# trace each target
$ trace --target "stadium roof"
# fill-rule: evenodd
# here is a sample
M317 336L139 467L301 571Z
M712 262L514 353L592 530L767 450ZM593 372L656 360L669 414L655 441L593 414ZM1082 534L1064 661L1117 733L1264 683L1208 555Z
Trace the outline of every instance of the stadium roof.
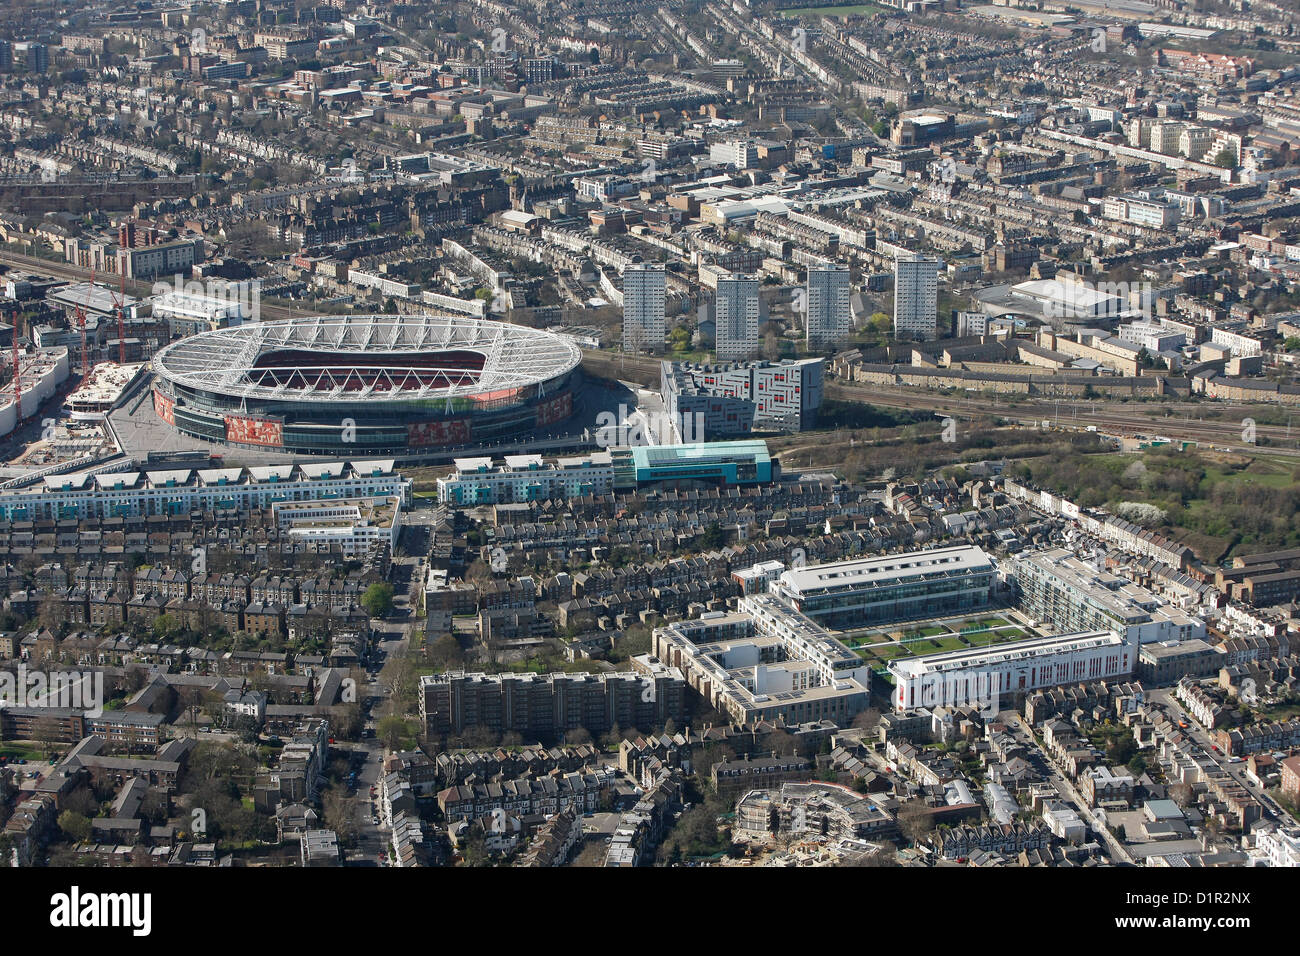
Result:
M309 317L272 322L257 322L193 335L165 348L153 359L153 370L162 378L180 385L243 398L323 401L364 398L421 399L477 395L526 387L551 380L576 368L582 358L579 348L550 332L489 320L447 315L358 315ZM293 356L311 352L322 356L321 365L296 360L287 373L258 364L259 358L278 352ZM472 372L452 360L441 362L438 353L471 352L483 356L482 367Z

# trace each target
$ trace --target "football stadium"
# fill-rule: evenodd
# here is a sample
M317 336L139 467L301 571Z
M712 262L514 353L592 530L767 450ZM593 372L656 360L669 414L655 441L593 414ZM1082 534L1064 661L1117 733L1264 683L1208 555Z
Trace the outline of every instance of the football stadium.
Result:
M347 455L376 454L410 455L494 441L550 428L573 415L575 376L582 355L577 347L553 333L494 321L446 315L348 315L258 322L196 334L162 349L153 359L155 412L164 421L184 434L210 442L303 454Z

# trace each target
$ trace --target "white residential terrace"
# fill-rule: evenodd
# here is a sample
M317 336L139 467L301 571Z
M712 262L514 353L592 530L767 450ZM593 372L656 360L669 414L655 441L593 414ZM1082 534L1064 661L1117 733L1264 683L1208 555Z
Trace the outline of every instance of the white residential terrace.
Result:
M454 460L454 473L437 480L438 502L460 505L522 502L608 493L613 490L615 475L613 460L609 452L601 451L587 455L546 459L539 455L507 455L500 464L489 457L459 458Z
M312 501L335 498L396 497L409 506L411 481L394 470L394 460L365 460L361 461L274 465L245 468L190 468L94 474L61 474L44 477L37 485L0 492L0 518L13 521L45 519L157 515L187 513L193 510L255 510L269 507L277 502Z

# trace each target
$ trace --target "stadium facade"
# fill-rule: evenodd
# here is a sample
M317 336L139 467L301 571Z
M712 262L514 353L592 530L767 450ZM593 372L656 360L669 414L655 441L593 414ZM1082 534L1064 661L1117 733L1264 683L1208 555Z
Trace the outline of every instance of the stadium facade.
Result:
M162 350L153 360L155 413L183 434L212 443L304 454L347 456L374 454L410 456L546 431L572 417L580 349L558 336L540 330L464 316L422 315L325 316L248 324L193 335Z

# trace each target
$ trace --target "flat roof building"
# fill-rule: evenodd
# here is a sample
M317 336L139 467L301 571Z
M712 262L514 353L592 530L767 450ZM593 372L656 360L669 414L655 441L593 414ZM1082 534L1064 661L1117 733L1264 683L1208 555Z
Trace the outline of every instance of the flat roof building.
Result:
M774 479L779 466L773 461L765 441L752 440L676 445L638 446L623 452L630 457L636 484L697 480L728 485L768 483Z
M681 670L688 685L738 726L781 719L790 723L830 719L842 726L870 705L871 667L827 631L770 595L762 594L742 598L738 613L711 612L696 620L677 622L654 631L655 658Z
M1024 612L1040 620L1049 621L1062 632L1104 629L1115 630L1135 644L1199 638L1207 633L1204 621L1166 603L1152 593L1123 577L1095 569L1064 548L1020 553L1014 560L1013 568Z
M996 711L1012 703L1016 694L1067 683L1091 682L1130 675L1134 665L1134 651L1121 636L1111 631L1093 631L1052 637L1036 638L985 648L968 649L890 662L888 668L896 683L893 698L896 710L942 706L975 706Z
M489 457L459 458L454 460L454 472L437 480L439 503L458 505L471 505L524 502L606 494L613 490L615 474L612 455L607 450L583 456L544 458L539 455L510 455L498 462Z
M861 558L829 564L786 570L772 587L772 592L807 616L827 626L839 628L860 626L905 618L962 612L987 606L996 577L996 565L982 549L971 545Z

